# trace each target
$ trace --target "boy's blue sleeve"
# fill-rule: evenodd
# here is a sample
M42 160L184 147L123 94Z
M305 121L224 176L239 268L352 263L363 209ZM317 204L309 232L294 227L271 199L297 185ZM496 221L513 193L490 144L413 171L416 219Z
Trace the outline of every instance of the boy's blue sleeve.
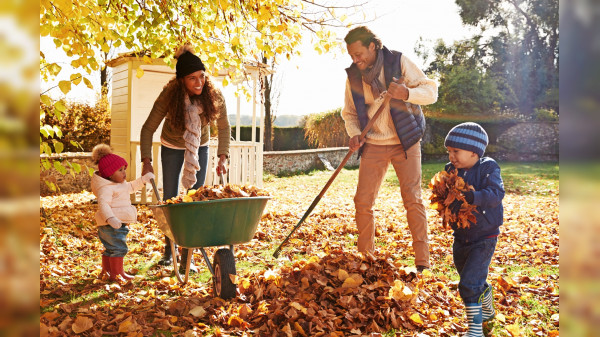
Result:
M502 202L505 192L499 166L495 164L488 170L486 170L485 175L482 179L481 189L474 192L474 199L473 204L485 208L498 206Z

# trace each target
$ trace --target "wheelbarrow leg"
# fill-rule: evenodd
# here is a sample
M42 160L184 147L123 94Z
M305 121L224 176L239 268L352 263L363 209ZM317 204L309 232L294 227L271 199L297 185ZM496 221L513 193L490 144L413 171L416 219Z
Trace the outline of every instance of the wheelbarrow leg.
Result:
M215 274L213 267L207 254L203 247L198 248L200 249L202 253L209 270L214 278Z
M179 272L177 261L177 250L175 246L174 240L171 240L171 246L173 257L174 272L179 282L183 284L187 284L190 266L190 265L192 254L188 254L188 257L186 262L186 270L185 275L183 279ZM184 263L184 260L180 262ZM187 248L183 248L181 249L185 249Z

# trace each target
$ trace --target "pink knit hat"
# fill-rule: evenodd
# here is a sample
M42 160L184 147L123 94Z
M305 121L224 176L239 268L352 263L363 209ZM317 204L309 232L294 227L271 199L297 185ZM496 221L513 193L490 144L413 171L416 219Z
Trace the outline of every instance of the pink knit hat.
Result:
M111 176L119 169L123 166L127 169L128 164L125 159L120 156L111 153L103 156L98 163L98 167L100 175L104 178L108 178Z

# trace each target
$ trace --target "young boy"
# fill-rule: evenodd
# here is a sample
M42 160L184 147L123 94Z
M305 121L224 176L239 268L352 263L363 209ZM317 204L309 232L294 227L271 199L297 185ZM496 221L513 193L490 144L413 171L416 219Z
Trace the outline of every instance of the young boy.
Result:
M497 242L497 238L500 233L499 227L503 224L503 211L502 200L505 194L499 166L492 158L482 157L488 142L488 135L481 126L475 123L467 122L458 125L451 129L445 140L450 162L445 167L446 171L458 170L458 175L476 190L463 193L466 202L477 206L476 222L470 224L470 228L458 228L457 223L451 224L454 231L453 256L455 265L460 276L459 287L459 293L465 304L468 321L468 337L483 336L482 322L491 320L495 315L491 285L486 282L489 267ZM456 200L449 207L457 215L463 201Z

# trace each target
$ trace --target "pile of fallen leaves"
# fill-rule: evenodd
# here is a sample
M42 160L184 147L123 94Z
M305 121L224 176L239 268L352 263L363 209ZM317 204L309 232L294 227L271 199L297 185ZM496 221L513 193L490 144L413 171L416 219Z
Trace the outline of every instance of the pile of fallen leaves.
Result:
M465 182L462 178L458 176L457 169L450 172L444 171L436 173L429 184L429 188L433 191L430 197L431 208L435 209L442 218L442 224L444 228L449 228L449 223L455 223L460 228L470 228L470 222L476 223L476 218L472 212L476 212L476 206L467 203L462 192L472 191L475 189ZM457 214L453 214L449 206L456 200L461 200L463 202Z
M416 276L415 269L393 264L391 260L369 256L365 257L340 250L336 250L320 258L314 255L307 261L299 261L290 266L284 266L275 270L270 269L252 277L238 280L241 301L258 304L257 308L235 316L225 317L218 325L246 328L255 327L254 332L260 335L269 335L278 330L290 336L296 335L305 336L337 336L360 335L367 331L380 332L402 328L412 330L421 328L430 315L439 315L434 307L416 305L422 301L417 296L424 284L424 280Z
M196 190L191 189L184 195L180 195L167 200L166 204L172 204L199 201L203 201L230 198L242 198L246 197L269 196L268 192L252 185L245 185L228 184L224 185L203 186Z

